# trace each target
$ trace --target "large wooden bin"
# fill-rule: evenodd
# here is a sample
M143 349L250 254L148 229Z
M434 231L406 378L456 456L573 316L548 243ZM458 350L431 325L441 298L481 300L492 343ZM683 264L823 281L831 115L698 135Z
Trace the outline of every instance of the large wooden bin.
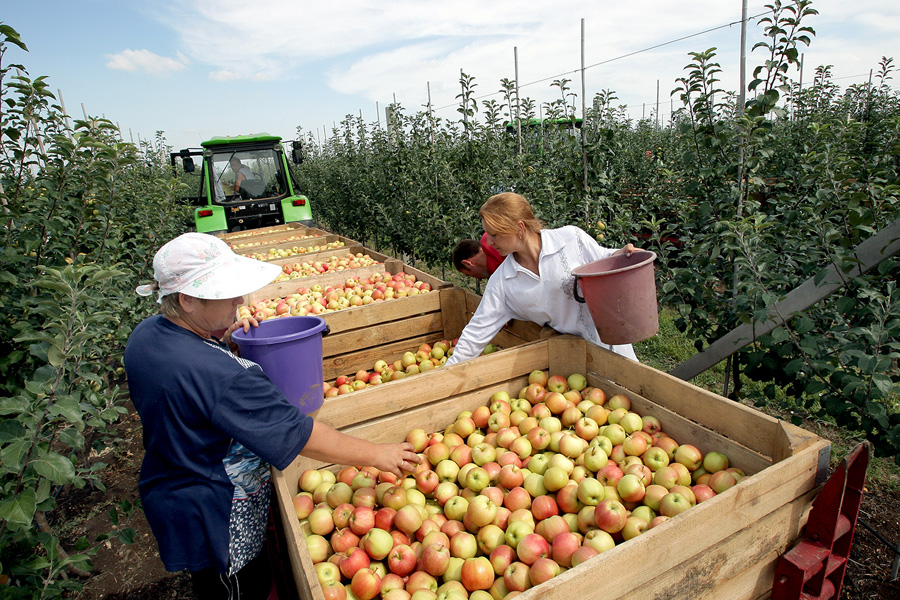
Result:
M278 234L245 240L232 240L228 241L234 252L241 255L258 254L266 254L270 249L289 250L295 248L309 248L313 246L320 246L341 240L345 246L352 246L359 245L359 242L346 237L314 230L307 234L299 234L313 237L300 237L291 240L292 234ZM252 246L238 247L241 242L252 243Z
M623 392L631 396L634 411L658 416L665 430L682 443L693 443L705 453L714 449L724 452L749 475L740 484L723 493L519 596L523 600L570 600L574 598L628 599L639 598L694 599L752 599L766 597L771 589L775 561L798 536L818 487L825 480L831 443L801 429L571 336L555 336L397 382L358 396L352 411L323 410L318 417L350 434L376 442L399 442L411 428L441 431L461 412L487 403L492 392L503 390L516 394L534 368L548 370L553 374L586 373L590 385L599 386L609 393ZM294 578L301 599L324 600L290 499L298 492L298 477L303 470L324 465L300 456L284 472L274 470L274 481Z
M323 230L309 227L299 222L291 222L282 224L253 229L221 233L215 235L223 240L230 241L237 239L254 239L275 234L292 233L300 232L305 233L321 232L323 234L328 233Z
M286 280L269 284L244 297L247 304L258 300L278 298L293 294L299 288L319 285L324 289L330 286L334 286L345 283L349 278L357 277L361 279L367 278L376 273L389 273L393 275L403 273L415 275L417 279L429 283L433 290L448 287L447 283L419 270L413 268L394 258L369 254L373 259L385 261L369 266L323 273L323 274ZM372 304L367 306L349 310L356 311L376 306ZM306 260L302 255L293 262L302 262ZM323 256L339 253L337 249L331 253L326 252ZM393 300L384 304L389 304L397 300Z
M375 361L381 359L397 360L405 351L414 351L423 343L432 344L442 339L451 340L459 336L481 298L459 288L449 287L419 296L330 313L323 315L331 333L323 338L324 380L332 380L340 375L351 375L362 369L371 370ZM382 417L392 412L390 405L368 404L364 399L372 395L376 398L383 398L383 388L418 397L422 401L428 402L432 396L429 388L430 372L399 381L390 382L348 394L326 399L317 416L338 427L358 422L363 418ZM501 330L492 341L502 349L509 349L556 333L528 322L514 321ZM407 405L394 403L396 410L404 410ZM414 380L421 381L421 388L415 385ZM363 417L363 411L370 417Z

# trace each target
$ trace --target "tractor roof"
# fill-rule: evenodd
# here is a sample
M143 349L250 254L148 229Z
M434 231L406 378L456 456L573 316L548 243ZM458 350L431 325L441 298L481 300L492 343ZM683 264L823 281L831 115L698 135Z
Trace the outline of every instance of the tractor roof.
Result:
M207 147L224 145L253 142L276 142L281 141L281 137L263 132L258 133L234 136L217 136L201 143L201 146L205 148Z

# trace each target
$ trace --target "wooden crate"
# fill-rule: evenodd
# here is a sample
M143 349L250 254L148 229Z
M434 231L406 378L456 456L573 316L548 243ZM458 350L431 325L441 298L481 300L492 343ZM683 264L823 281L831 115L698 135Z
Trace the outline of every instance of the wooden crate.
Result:
M292 222L249 230L220 233L215 235L224 240L229 241L237 239L255 239L266 236L277 234L304 232L310 233L315 232L328 233L323 230L309 227L299 222Z
M274 237L270 239L259 240L253 239L248 241L255 242L260 241L264 241L265 243L258 245L236 248L232 248L235 253L242 255L257 254L265 254L272 248L288 250L295 248L307 248L324 245L337 241L342 241L345 246L355 246L360 244L352 239L337 235L322 232L324 233L315 233L313 237L290 240L283 234ZM232 240L229 244L236 244L244 240Z
M331 332L323 338L324 378L329 381L340 375L353 374L362 369L371 370L375 361L381 359L397 360L407 350L415 350L423 343L431 344L443 339L452 340L461 334L480 298L459 288L448 287L427 294L335 312L324 315ZM493 343L503 348L511 348L538 339L543 335L550 335L550 331L528 322L515 321L506 327L494 338ZM363 394L376 391L378 387L371 387L347 395L326 399L320 414L324 411L329 421L340 426L346 419L340 414L348 410L353 412ZM391 382L383 385L393 386L400 382ZM383 407L379 409L381 415L386 414Z
M749 475L735 487L553 579L551 583L532 588L519 596L522 600L567 600L578 598L754 599L768 597L776 560L798 536L818 486L825 480L831 443L801 429L570 336L555 336L383 386L372 392L359 392L352 411L322 410L317 418L340 427L346 433L376 442L399 442L410 429L443 430L461 412L487 403L492 392L503 390L517 394L532 369L545 369L554 374L586 373L589 383L610 393L625 392L631 397L634 411L659 416L664 429L683 443L695 443L704 453L713 450L724 452ZM301 599L324 600L290 499L298 492L298 478L303 469L323 467L322 463L300 456L283 472L274 469L274 481L294 578Z
M283 258L272 259L265 262L281 266L288 264L319 261L327 262L332 257L342 257L352 254L362 253L369 256L380 263L383 263L393 258L392 257L372 251L358 244L336 247L318 251L305 253Z
M284 297L295 293L298 288L319 285L324 289L328 287L342 284L352 277L367 278L378 272L394 275L401 273L413 274L419 279L430 284L433 290L439 289L450 285L445 282L404 264L400 260L382 255L369 255L374 258L385 261L370 266L331 272L313 276L293 279L270 284L252 293L245 296L245 301L249 303L258 300ZM307 259L301 257L307 255L298 255L293 262L300 262ZM332 251L326 251L325 255L330 256L336 253L339 249ZM368 306L345 310L354 310L368 308L375 305Z

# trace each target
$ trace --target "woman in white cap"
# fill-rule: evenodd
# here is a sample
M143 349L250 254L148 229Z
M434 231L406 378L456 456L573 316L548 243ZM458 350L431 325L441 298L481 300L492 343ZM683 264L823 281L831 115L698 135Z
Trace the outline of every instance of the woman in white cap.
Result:
M124 357L130 393L142 421L145 453L138 485L144 509L167 571L190 571L197 598L267 598L271 584L270 568L263 551L269 509L270 489L268 464L284 470L298 454L331 463L353 465L368 464L400 476L414 469L419 460L410 444L376 444L346 435L301 413L276 387L257 364L234 355L225 344L236 327L250 328L249 321L235 322L235 311L245 295L271 282L281 270L276 266L237 255L221 240L208 234L186 233L165 244L153 258L155 285L137 288L143 296L157 289L161 312L137 325L127 344ZM224 331L221 341L213 333Z

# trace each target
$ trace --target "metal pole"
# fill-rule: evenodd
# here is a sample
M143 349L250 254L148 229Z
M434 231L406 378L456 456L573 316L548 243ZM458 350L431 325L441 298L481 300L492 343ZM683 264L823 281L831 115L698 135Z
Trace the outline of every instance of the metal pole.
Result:
M660 81L661 80L657 79L656 94L656 126L658 130L660 124L659 111L659 101L660 85Z
M581 18L581 82L582 124L581 141L583 160L583 188L586 202L585 211L585 224L589 221L587 201L588 195L588 161L585 135L586 131L585 126L587 122L586 113L586 93L585 70L585 19Z
M740 87L738 101L736 108L736 116L739 120L744 114L745 106L746 73L746 32L748 4L747 0L743 0L742 5L740 48L740 58L739 83ZM737 177L739 188L739 194L737 200L736 215L739 220L742 216L743 197L747 190L744 180L744 136L738 136L737 140L738 144L739 158ZM729 354L726 364L723 391L722 395L727 397L732 369L733 354ZM739 267L735 262L733 274L733 298L737 298L739 282Z
M519 73L518 64L517 47L514 47L514 62L515 84L516 105L515 110L515 114L517 130L517 155L522 154L522 141L521 120L519 94Z
M802 92L803 80L804 64L805 54L801 52L800 59L800 66L798 90L797 97L794 104L795 106L795 117L798 109L800 105L800 96Z
M431 94L430 81L427 81L427 95L428 101L427 106L428 118L429 136L431 144L434 145L435 140L434 135L434 128L432 100Z

